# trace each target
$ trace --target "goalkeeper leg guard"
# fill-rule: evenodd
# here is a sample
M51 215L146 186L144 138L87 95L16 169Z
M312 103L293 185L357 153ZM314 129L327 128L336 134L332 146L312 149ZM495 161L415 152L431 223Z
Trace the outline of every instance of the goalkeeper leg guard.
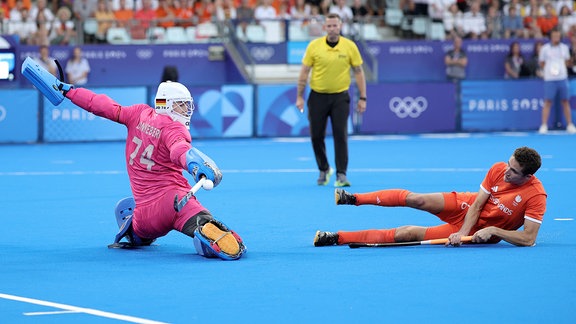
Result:
M195 230L194 237L195 248L200 255L207 257L212 257L216 256L224 260L234 260L238 259L242 256L246 249L239 235L220 222L215 220L212 220Z
M107 246L110 248L130 248L136 246L148 246L155 241L152 239L145 239L141 238L134 233L132 227L132 218L135 206L135 200L131 197L122 199L118 202L115 208L115 214L119 229L119 230L115 237L114 243ZM122 238L126 238L128 242L121 242Z

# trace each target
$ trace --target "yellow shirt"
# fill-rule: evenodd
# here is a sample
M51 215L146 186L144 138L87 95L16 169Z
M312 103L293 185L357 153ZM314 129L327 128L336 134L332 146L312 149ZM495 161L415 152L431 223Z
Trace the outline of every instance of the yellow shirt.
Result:
M359 51L355 43L347 38L340 36L338 44L333 48L326 43L326 36L315 39L310 42L305 52L302 62L303 64L312 68L310 83L310 88L316 92L321 93L339 93L348 90L351 82L350 68L363 65L363 61Z

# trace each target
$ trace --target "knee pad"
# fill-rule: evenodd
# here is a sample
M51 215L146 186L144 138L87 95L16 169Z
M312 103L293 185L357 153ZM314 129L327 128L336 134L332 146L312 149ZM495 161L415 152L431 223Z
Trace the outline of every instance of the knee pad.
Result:
M194 233L194 245L197 252L204 257L211 258L218 257L224 260L237 260L245 253L246 249L241 237L224 224L214 219L203 225L198 227Z

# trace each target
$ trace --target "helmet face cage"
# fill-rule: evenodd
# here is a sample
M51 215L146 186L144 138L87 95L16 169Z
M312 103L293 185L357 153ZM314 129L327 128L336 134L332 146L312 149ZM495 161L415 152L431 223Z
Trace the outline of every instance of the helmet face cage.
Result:
M163 82L160 86L155 101L155 110L160 114L164 114L170 116L175 121L177 121L189 128L190 124L190 119L193 113L195 107L194 106L193 99L187 89L181 84L169 82Z
M183 118L188 122L187 127L189 124L189 122L195 108L193 101L189 98L176 98L167 100L167 105L169 110L169 114L176 120L176 118Z

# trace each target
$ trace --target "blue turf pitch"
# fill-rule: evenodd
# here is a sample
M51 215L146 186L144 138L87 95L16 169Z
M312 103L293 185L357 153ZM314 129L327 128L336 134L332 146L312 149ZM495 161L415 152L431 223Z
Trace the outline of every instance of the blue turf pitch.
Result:
M307 138L270 139L198 140L193 143L215 160L224 172L224 182L212 191L201 191L196 195L213 214L243 236L249 251L243 259L232 262L205 259L196 255L190 239L174 231L150 247L132 251L106 249L117 229L113 213L114 203L130 194L124 163L123 143L92 143L0 146L0 222L0 323L197 323L220 322L261 323L442 323L455 321L469 323L575 323L576 281L575 207L572 200L576 178L576 137L554 132L547 136L525 133L355 137L350 140L349 190L360 192L399 187L419 192L448 191L476 191L488 167L496 161L506 161L516 147L525 145L537 148L544 160L538 175L549 194L548 209L535 248L517 248L505 243L457 248L430 246L353 250L346 247L313 248L312 240L316 230L349 230L392 227L406 224L433 225L439 221L427 213L401 208L334 206L333 186L320 187L315 184L317 173L310 144ZM326 140L331 163L333 159L332 140Z

